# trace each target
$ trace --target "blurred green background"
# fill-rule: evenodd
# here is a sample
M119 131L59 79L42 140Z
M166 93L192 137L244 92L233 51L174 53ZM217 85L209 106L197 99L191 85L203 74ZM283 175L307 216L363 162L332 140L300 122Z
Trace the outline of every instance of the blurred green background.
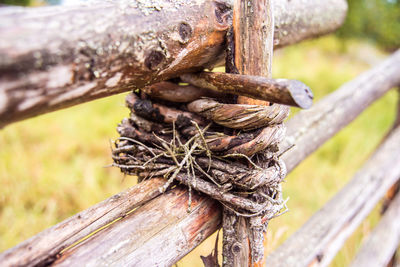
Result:
M11 125L0 131L0 252L11 247L39 232L82 210L135 184L136 179L122 174L115 168L103 167L111 163L109 140L117 137L115 129L118 122L129 113L124 106L125 93L31 119ZM358 0L349 2L349 15L343 28L335 34L282 49L275 52L273 67L273 77L300 79L310 86L318 100L377 63L390 52L400 46L400 4L396 1L375 0L367 1ZM375 148L390 127L394 119L397 94L392 90L369 108L349 126L344 129L292 172L283 185L285 197L289 196L289 212L271 222L268 233L268 251L277 247L341 188L346 184ZM343 266L349 263L359 247L361 242L380 218L378 207L348 240L333 262L331 266ZM212 236L193 252L179 262L178 266L203 266L198 256L210 254L216 236ZM41 2L1 0L0 3L9 3L41 5Z

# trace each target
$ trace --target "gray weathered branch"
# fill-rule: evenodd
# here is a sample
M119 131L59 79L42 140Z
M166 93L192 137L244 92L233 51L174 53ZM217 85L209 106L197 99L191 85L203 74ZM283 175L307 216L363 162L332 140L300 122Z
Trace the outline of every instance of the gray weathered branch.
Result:
M290 152L282 156L286 164L288 169L292 169L322 144L357 117L362 111L377 99L384 95L390 89L400 84L400 49L397 52L375 67L363 73L353 80L343 85L339 89L315 104L311 109L299 112L295 117L287 123L287 137L282 146L282 151L294 145Z
M0 254L0 261L2 266L42 266L54 261L62 250L70 246L95 231L117 219L124 216L129 212L150 200L161 194L159 188L165 184L165 180L156 178L146 181L93 206L48 229L29 239L15 247Z
M400 52L398 52L379 65L361 75L354 80L344 85L335 92L321 101L326 104L317 103L309 110L300 112L289 121L288 126L287 146L296 141L296 147L302 146L305 151L293 148L283 155L290 171L306 157L318 148L329 138L350 122L369 105L395 85L399 84L400 74ZM186 249L177 251L173 243L158 242L160 236L156 234L148 237L147 242L153 242L153 251L163 251L176 260L181 258L194 248L194 244L182 238L179 244ZM4 261L6 255L16 265L20 262L30 266L25 259L35 259L35 254L25 248L30 246L34 247L36 236L14 248L0 254L0 261L6 266L11 266ZM203 221L204 229L211 228L215 230L221 221L213 219L221 217L219 208L210 204L216 202L207 202L208 207L204 207L204 214L213 213L209 224ZM180 204L181 211L186 212L188 200L187 194L183 194L172 203L169 199L156 208L168 217L174 215L168 212L169 206L166 202L176 205ZM192 221L202 220L202 215L196 213L188 215L190 220L181 222L180 227L184 231L172 233L181 239L188 228L190 230ZM50 244L41 248L41 255L47 255L52 256L54 252L59 252L70 244L61 243L58 250ZM102 216L107 222L119 218L105 212ZM204 235L195 235L189 237L200 242L206 239ZM55 228L50 228L37 236L44 237ZM160 226L163 222L155 222L145 226L151 227ZM140 254L146 256L148 252L144 247ZM52 260L43 259L39 262L45 263ZM333 125L329 130L323 125ZM76 215L72 221L80 219ZM295 122L302 120L303 125ZM84 236L79 236L75 241L79 240ZM124 219L117 223L125 223ZM81 227L82 232L86 227ZM88 220L85 216L82 220ZM150 258L157 260L155 256ZM314 130L315 126L319 131ZM64 224L68 221L59 224Z
M266 259L271 266L328 266L345 241L365 218L384 195L387 190L395 183L400 176L400 132L400 128L397 128L385 141L372 156L356 174L353 179L308 221L294 234Z
M160 196L124 218L122 223L116 223L101 231L101 234L95 235L67 252L58 260L52 266L171 266L180 259L180 256L188 253L219 228L221 219L220 208L218 203L197 193L192 193L191 213L187 212L188 204L188 191L184 187L179 187Z
M231 0L170 1L164 0L147 2L130 0L121 1L97 1L75 6L58 6L34 8L1 8L0 13L0 84L0 127L16 121L80 103L130 90L214 65L224 58L224 41L227 28L231 25ZM295 43L305 39L332 32L340 26L346 14L347 4L345 0L302 0L276 0L274 5L275 15L275 46L280 47Z
M379 223L369 235L363 244L351 266L356 267L387 267L400 243L400 194L398 194L392 202Z

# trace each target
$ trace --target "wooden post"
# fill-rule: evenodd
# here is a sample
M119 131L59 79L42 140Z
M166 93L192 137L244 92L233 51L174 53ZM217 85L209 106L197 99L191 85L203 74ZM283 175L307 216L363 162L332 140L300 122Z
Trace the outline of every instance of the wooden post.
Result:
M263 76L267 78L271 78L271 71L273 44L274 23L271 0L255 0L251 1L235 0L234 4L233 13L234 53L234 60L235 66L239 74ZM254 227L251 224L257 219L253 218L250 220L236 215L225 208L223 212L223 242L223 262L224 266L254 266L263 262L263 244L262 240L257 240L260 242L249 242L250 238L258 238L263 235L263 227ZM238 96L238 104L268 105L269 102L259 100L255 100L244 96ZM249 233L250 228L253 231L261 231L261 233ZM254 247L255 243L259 247Z

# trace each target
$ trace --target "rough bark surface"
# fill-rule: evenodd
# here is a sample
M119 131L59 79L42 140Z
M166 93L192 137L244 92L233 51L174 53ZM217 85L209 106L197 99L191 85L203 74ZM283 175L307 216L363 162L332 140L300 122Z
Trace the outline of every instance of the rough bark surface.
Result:
M55 260L61 251L95 231L117 219L124 216L129 212L150 200L161 194L159 188L165 184L166 180L157 178L141 183L98 204L73 216L66 220L48 229L29 239L15 247L0 254L0 258L1 266L34 266L38 265L42 266Z
M171 266L180 259L180 255L185 255L198 245L206 238L219 228L221 219L219 203L196 193L192 193L191 213L187 212L189 198L187 189L180 187L164 194L135 211L120 221L102 230L100 234L94 236L65 253L60 259L55 262L52 266L102 266Z
M291 135L287 135L286 142L289 146L295 141L297 145L307 150L305 154L302 150L294 149L289 150L283 157L288 165L288 171L292 170L306 157L314 151L333 135L338 132L341 128L348 124L361 112L391 88L398 84L400 77L400 53L398 52L381 64L370 70L343 86L331 95L326 97L329 101L323 99L321 103L315 104L309 111L302 111L291 119L288 124L288 131ZM50 228L13 249L7 251L0 255L1 262L3 263L6 255L13 264L18 266L20 261L28 257L35 257L35 253L31 253L24 248L31 246L34 247L36 238L41 236L44 237L51 232ZM209 204L208 208L205 207L204 214L215 212L213 216L209 218L212 223L205 225L215 230L220 225L222 216L219 212L218 208ZM173 232L178 238L182 238L187 229L191 227L190 222L199 220L206 224L202 219L202 214L195 213L189 215L190 219L187 224L180 224L182 232ZM169 253L173 253L176 260L182 258L186 253L194 248L192 243L187 242L188 249L180 251L171 246ZM53 247L45 242L40 255L51 254ZM165 247L163 242L154 242L153 251L159 251ZM139 230L144 226L154 227L162 222L153 222L142 225ZM177 203L183 202L187 203L187 196L183 195L177 199ZM154 236L149 236L147 242L153 242L150 240L158 240L159 235L155 234ZM323 125L334 125L328 130L317 122L319 121L327 123ZM117 217L110 216L104 212L105 220L113 220ZM138 255L146 255L147 251L144 249L141 251L137 251ZM81 219L77 216L73 216L74 224ZM180 209L186 213L187 206L181 205ZM46 257L37 263L49 262ZM166 212L165 216L170 217L174 215ZM59 246L62 248L69 246L63 244ZM165 200L159 208L166 204ZM59 224L66 224L68 220ZM82 227L78 229L81 231L85 227ZM310 115L302 115L306 112ZM295 122L302 120L300 124ZM82 217L86 220L91 218ZM10 267L10 264L3 264ZM336 112L339 107L340 112ZM122 219L120 223L125 223ZM103 206L100 202L99 207ZM214 220L214 217L220 219ZM199 243L204 240L202 238ZM60 248L57 252L61 252Z
M395 183L400 176L400 128L397 128L381 146L377 150L357 173L352 180L321 209L294 234L275 251L267 257L267 262L272 266L321 266L328 266L331 261L347 239L365 218L384 195L387 190Z
M264 76L262 77L271 78L271 71L273 47L274 21L272 6L272 1L268 0L256 0L252 1L240 0L235 0L233 11L233 31L234 47L233 51L234 59L234 66L229 66L229 68L235 68L238 74L253 75ZM242 216L239 216L228 209L224 207L223 214L223 266L252 266L263 258L263 228L259 231L252 233L257 230L250 228L250 223L249 219ZM238 104L249 104L268 105L268 101L254 100L245 96L239 96L237 100Z
M198 74L185 74L180 77L182 80L196 86L209 89L218 92L250 97L261 100L303 108L310 108L312 104L313 95L309 87L297 80L281 79L270 79L260 76L231 74L227 73L209 72L202 72Z
M198 1L175 1L163 0L145 1L124 0L120 1L100 1L74 6L58 6L34 8L1 8L0 13L0 34L3 40L0 44L0 127L13 122L80 103L138 88L210 66L222 61L224 54L224 38L230 23L228 18L232 15L232 0ZM333 31L339 27L343 21L347 10L346 0L328 0L323 3L318 0L299 0L293 1L277 0L274 6L276 26L275 31L275 46L281 47Z
M364 242L353 262L351 266L356 267L386 267L390 262L399 245L400 241L400 194L398 194L392 202L379 223L369 235L367 239Z

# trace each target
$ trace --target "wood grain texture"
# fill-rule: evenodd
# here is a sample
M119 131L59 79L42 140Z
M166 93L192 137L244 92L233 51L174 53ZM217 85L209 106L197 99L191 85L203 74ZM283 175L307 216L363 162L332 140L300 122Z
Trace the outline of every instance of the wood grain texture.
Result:
M38 265L42 266L55 260L61 251L95 231L143 204L161 194L158 189L165 184L165 179L153 179L137 185L102 202L97 204L48 229L29 239L15 247L0 254L0 266L34 266Z
M197 193L192 193L192 211L187 213L188 203L188 191L181 186L164 194L140 208L120 221L115 223L81 244L65 253L61 258L54 262L52 266L88 266L171 266L183 256L188 253L210 235L219 228L220 216L220 208L218 203Z
M327 140L355 118L360 113L372 103L386 92L392 87L399 83L400 75L400 52L398 52L379 65L366 72L352 81L344 85L335 92L323 99L321 103L317 102L310 110L300 112L291 119L288 124L288 134L286 138L286 144L289 145L296 141L296 147L300 147L303 149L297 149L293 148L283 155L289 171L293 170L301 161L318 148ZM13 249L7 251L0 255L3 263L7 255L14 264L28 256L20 257L22 255L30 255L29 257L35 258L35 253L30 253L26 248L34 246L36 238L45 238L53 230L46 230L35 237L31 238ZM210 219L211 223L206 226L215 229L219 226L221 222L212 218L222 218L221 214L215 214ZM173 250L169 252L174 254L174 259L179 259L186 255L186 251ZM185 222L200 220L202 222L202 214L189 214L190 220ZM154 243L153 250L157 251L163 249L163 242ZM177 234L183 235L186 228L190 228L191 224L180 225L182 232ZM49 243L43 250L45 253L50 252L53 248ZM139 227L141 229L145 226L154 227L158 222L153 222ZM148 243L158 238L157 233L153 236L149 237ZM211 208L205 208L204 212L209 213ZM182 211L186 212L186 207L181 206ZM139 252L146 256L146 250ZM332 125L332 128L326 127L323 125ZM58 225L64 225L68 222L63 222ZM166 214L165 216L173 216L173 214ZM80 220L76 214L75 220ZM199 243L205 239L199 238ZM188 241L187 245L189 251L190 246ZM55 250L56 254L62 250ZM77 229L80 232L84 227ZM203 220L202 224L207 224ZM12 251L16 253L9 253Z
M140 90L145 93L152 98L160 99L169 101L177 103L177 102L184 103L191 102L202 97L224 97L224 94L218 93L218 92L190 85L181 85L174 83L165 81L158 83L145 87Z
M367 239L363 243L360 249L351 265L353 267L387 267L400 243L400 193L393 200L379 223L369 235Z
M365 218L384 195L387 190L397 181L400 176L400 132L400 128L397 128L376 151L356 174L350 182L341 190L325 205L316 213L294 234L267 258L267 263L273 266L328 266L338 251L343 245L345 241Z
M219 0L211 1L201 0L179 1L160 0L147 2L136 0L123 0L121 1L100 1L72 6L57 6L34 8L0 8L0 34L2 38L0 45L0 126L48 112L107 96L127 91L178 76L185 72L191 72L223 62L224 54L223 43L227 28L231 25L232 0ZM318 0L299 0L293 1L277 0L274 8L276 16L275 45L281 47L330 32L338 28L343 22L347 9L346 0L326 0L323 4Z
M274 37L274 22L272 1L268 0L257 0L253 1L235 0L233 15L234 48L234 55L235 65L239 74L263 76L261 77L271 78L272 70L273 43ZM268 102L254 99L244 96L238 96L238 103L241 104L268 105Z
M309 87L297 80L281 79L270 79L260 76L246 75L212 72L203 72L196 74L185 74L179 77L184 81L198 87L205 88L218 92L250 97L256 99L308 109L312 106L313 95Z
M233 8L233 19L232 23L234 44L233 55L235 72L239 74L254 75L270 78L271 72L273 48L274 28L274 21L272 4L272 0L235 0ZM263 232L257 233L251 232L256 228L251 228L249 219L231 212L228 208L224 207L223 214L223 266L233 266L237 267L248 266L252 266L257 262L263 259L263 253L264 249L262 240L257 240L251 238L253 237L263 237ZM238 96L237 100L237 104L266 105L270 104L265 101L257 100L244 96Z

